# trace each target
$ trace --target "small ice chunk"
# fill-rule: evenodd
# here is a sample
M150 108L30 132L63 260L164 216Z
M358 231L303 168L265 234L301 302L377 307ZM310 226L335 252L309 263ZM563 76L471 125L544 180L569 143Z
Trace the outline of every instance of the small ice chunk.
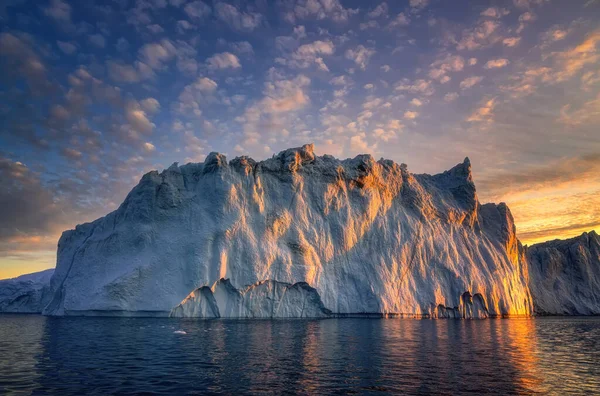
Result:
M177 330L172 333L176 334L180 334L184 335L187 334L185 331L181 330Z

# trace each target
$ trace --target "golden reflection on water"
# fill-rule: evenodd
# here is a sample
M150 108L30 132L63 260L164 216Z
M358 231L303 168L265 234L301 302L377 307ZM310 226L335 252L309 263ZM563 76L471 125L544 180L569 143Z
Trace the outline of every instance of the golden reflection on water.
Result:
M302 390L312 394L317 393L317 382L315 377L317 376L320 362L319 355L319 346L321 343L321 328L317 322L311 322L308 327L308 331L304 332L301 342L302 350L302 361L303 369L299 384Z
M561 318L464 320L362 319L290 320L193 320L126 318L48 318L37 316L0 316L0 387L19 391L82 394L99 389L106 393L125 392L191 393L203 392L233 394L244 393L282 393L313 394L381 392L411 394L507 394L556 393L600 394L600 318ZM185 330L185 335L172 333L177 329Z
M492 321L492 325L495 325L498 329L498 336L497 342L505 344L504 348L508 353L508 357L518 373L514 380L518 382L521 388L537 391L545 391L543 388L543 382L538 362L537 349L537 338L535 326L535 319L527 318L518 318L516 319Z

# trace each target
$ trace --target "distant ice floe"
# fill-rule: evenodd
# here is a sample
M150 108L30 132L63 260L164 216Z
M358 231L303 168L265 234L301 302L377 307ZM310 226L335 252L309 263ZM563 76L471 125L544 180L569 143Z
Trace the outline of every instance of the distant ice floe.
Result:
M39 313L43 308L52 299L52 293L50 289L50 279L54 272L54 269L50 269L39 272L20 276L12 279L0 280L0 312L29 313Z

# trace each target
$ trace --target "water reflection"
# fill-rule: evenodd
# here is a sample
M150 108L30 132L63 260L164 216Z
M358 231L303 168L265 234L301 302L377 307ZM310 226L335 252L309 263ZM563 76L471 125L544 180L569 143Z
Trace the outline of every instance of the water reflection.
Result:
M478 393L526 394L569 391L579 393L600 392L600 319L420 320L373 320L365 319L264 321L143 319L139 318L46 318L38 316L0 315L0 390L17 390L39 393L49 392L62 394L159 392L172 394L204 391L211 393L295 393L301 394L395 392L418 394L435 393L439 394ZM173 334L178 329L186 330L186 335Z
M42 351L41 341L43 334L43 322L39 316L27 315L0 315L0 395L3 390L17 392L27 392L38 379L39 375L36 370L36 366L38 362L37 358ZM12 318L17 318L17 320L12 320Z
M500 327L499 336L507 340L507 348L513 367L518 374L514 379L517 383L517 389L531 389L546 392L548 391L538 374L540 370L536 353L537 347L537 335L536 331L535 320L529 319L516 319L507 325L508 321L504 321Z

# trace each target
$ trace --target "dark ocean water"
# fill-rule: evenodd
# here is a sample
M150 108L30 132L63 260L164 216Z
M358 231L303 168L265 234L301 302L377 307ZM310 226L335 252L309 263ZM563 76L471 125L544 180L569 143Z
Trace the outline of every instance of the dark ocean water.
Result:
M353 393L462 394L600 393L600 318L565 318L466 320L352 319L302 320L206 320L119 318L53 318L23 315L0 315L0 393L21 392L39 394L109 394L113 393L214 394L266 393L271 394L344 394ZM175 334L181 329L187 334Z

